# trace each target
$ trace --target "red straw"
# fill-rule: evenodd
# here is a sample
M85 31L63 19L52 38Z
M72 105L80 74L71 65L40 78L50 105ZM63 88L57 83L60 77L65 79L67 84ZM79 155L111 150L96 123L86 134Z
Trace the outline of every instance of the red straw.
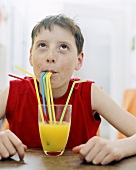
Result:
M25 80L24 79L10 74L7 75L14 78L16 78L21 80Z
M49 121L46 115L44 114L43 113L44 119L45 119L48 124L49 122Z

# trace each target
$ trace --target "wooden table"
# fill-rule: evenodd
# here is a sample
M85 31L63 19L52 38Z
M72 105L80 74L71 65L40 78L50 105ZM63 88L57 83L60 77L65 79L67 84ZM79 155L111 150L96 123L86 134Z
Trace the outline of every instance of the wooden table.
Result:
M63 155L58 157L50 156L46 156L43 152L42 150L31 150L29 149L26 153L24 160L25 161L19 161L19 159L17 155L13 156L12 158L0 161L0 169L9 170L17 170L15 169L24 170L83 170L81 169L86 170L135 170L136 168L136 156L124 159L117 163L113 163L110 165L103 166L101 165L98 166L90 164L82 163L84 162L80 161L78 155L73 154L73 152L71 151L65 151Z

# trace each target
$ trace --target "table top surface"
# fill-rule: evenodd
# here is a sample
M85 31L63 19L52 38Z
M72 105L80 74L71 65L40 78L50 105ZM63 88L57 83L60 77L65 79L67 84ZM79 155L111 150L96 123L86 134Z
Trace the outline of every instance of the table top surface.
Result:
M119 162L115 162L109 165L104 166L102 165L95 165L83 163L79 158L78 154L75 154L71 151L65 151L63 155L59 156L46 156L42 150L31 150L29 148L25 155L25 157L23 161L20 161L17 155L16 155L9 159L7 159L0 161L0 169L2 168L6 170L7 169L8 170L12 169L13 170L19 169L20 170L54 170L76 170L76 169L80 170L84 169L82 170L131 170L136 169L136 156L131 157L124 159Z

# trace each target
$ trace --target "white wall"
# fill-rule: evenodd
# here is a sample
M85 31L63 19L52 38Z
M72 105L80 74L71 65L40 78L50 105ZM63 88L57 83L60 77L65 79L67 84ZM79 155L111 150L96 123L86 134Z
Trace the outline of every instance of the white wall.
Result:
M86 42L85 47L85 61L84 66L79 73L75 73L75 75L85 78L94 79L94 81L98 82L100 86L102 86L120 105L122 101L122 96L128 80L126 65L127 65L127 60L128 56L129 46L127 46L128 42L127 22L126 13L126 9L124 8L120 10L112 7L111 9L104 6L97 5L97 6L83 4L78 6L75 4L66 3L64 7L64 12L72 17L77 16L77 19L80 25L83 29L83 34L84 32ZM123 60L123 65L122 63Z

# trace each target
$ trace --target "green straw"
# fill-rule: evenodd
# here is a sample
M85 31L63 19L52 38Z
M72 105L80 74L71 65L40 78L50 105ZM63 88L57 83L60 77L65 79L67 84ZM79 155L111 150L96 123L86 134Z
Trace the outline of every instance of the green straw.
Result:
M60 122L61 124L64 117L66 111L70 98L72 94L72 92L74 88L75 84L83 82L86 82L86 80L81 80L73 82L72 86L67 99L66 103L64 108L60 119Z

